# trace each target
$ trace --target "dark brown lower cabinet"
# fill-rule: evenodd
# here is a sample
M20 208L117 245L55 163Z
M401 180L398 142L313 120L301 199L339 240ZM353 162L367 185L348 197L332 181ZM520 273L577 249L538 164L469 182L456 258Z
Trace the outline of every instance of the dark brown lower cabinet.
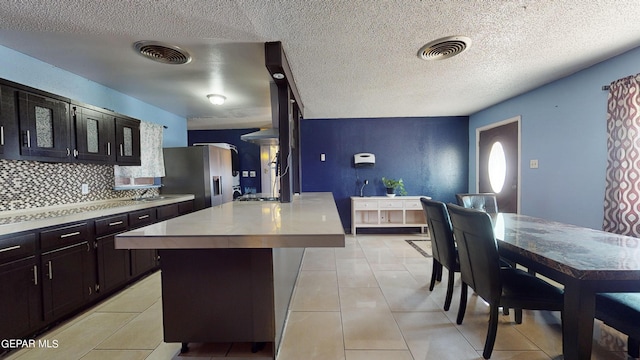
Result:
M91 261L92 253L91 247L87 241L84 241L43 253L41 258L44 320L52 320L57 319L78 309L92 298L94 292L95 276L95 262Z
M153 249L137 249L135 250L130 250L131 262L131 273L132 277L138 276L158 266L158 259L157 250Z
M97 245L98 277L98 282L100 285L100 292L105 293L115 289L127 282L130 277L130 257L129 250L123 249L115 249L114 245L115 239L115 235L110 235L96 239Z
M6 339L19 338L27 335L36 330L42 324L41 290L39 282L39 268L35 256L31 256L26 258L7 263L0 265L0 339Z

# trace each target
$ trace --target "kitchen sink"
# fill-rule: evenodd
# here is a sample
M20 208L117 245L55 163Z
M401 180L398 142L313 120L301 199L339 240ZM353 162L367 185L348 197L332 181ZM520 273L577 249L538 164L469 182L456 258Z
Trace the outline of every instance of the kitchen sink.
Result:
M155 196L151 197L137 198L132 198L133 201L155 201L164 199L167 197L161 196Z

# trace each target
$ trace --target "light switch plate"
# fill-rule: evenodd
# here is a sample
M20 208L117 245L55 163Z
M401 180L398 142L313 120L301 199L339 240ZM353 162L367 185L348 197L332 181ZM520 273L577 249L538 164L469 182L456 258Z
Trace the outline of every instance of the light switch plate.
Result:
M247 177L249 176L249 172L247 171L242 171L242 177Z
M537 159L534 159L530 160L530 168L533 169L537 169L538 167L538 161Z
M249 176L252 177L256 177L256 172L254 171L250 171Z

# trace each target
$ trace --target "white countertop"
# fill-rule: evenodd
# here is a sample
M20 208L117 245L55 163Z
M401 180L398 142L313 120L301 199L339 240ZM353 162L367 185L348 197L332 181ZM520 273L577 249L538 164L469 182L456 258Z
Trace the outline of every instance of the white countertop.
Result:
M96 201L55 206L25 210L0 212L0 235L3 235L26 231L73 222L145 209L194 199L194 195L190 194L184 195L165 195L163 194L161 198L150 201L136 201L129 198Z
M117 235L115 242L116 248L144 249L188 249L211 248L253 248L306 247L344 247L345 241L344 229L340 220L334 199L331 193L304 193L294 196L292 202L288 203L265 201L237 201L202 210Z

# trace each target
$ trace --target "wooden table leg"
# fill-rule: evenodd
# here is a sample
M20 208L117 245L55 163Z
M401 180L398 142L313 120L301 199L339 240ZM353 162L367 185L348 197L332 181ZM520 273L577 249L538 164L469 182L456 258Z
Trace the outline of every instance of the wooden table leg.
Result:
M563 320L563 352L565 360L588 360L591 356L593 337L593 329L595 310L595 294L588 285L583 281L576 280L565 283Z

